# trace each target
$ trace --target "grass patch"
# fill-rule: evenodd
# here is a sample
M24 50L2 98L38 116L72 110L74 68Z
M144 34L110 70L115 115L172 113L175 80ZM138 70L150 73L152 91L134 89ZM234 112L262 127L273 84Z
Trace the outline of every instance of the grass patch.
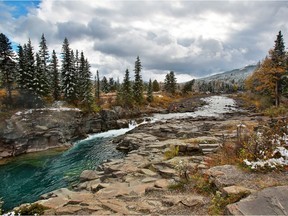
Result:
M196 172L190 176L191 180L192 183L196 192L201 193L207 195L213 194L215 191L216 190L212 183L210 182L209 177L208 175L202 174L198 172Z
M168 160L173 158L177 156L178 156L179 152L179 146L170 145L170 147L168 151L167 149L164 153L164 156L166 160Z
M184 191L186 187L189 182L190 181L184 180L186 179L181 179L179 182L172 184L171 183L168 187L169 190Z
M211 201L211 205L209 206L209 210L208 210L210 215L223 215L224 213L225 207L230 204L237 202L241 199L246 197L247 195L247 193L241 193L233 195L226 196L222 196L222 193L219 191L217 191L213 197Z
M264 115L271 117L275 117L284 116L288 113L288 111L287 107L286 107L282 105L278 107L274 106L271 107L264 110Z

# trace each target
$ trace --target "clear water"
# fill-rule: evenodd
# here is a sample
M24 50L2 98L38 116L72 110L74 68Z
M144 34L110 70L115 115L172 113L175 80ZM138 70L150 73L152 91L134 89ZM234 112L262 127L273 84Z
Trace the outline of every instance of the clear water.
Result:
M77 182L78 179L81 172L86 169L94 169L105 160L107 159L123 157L123 154L115 149L115 145L111 142L111 138L125 133L133 128L133 127L117 130L113 130L88 137L88 138L77 143L70 149L64 152L60 152L55 150L25 155L17 157L6 164L0 166L0 196L4 202L3 208L5 211L10 210L14 207L24 203L37 201L40 195L62 187L68 187Z
M4 202L3 209L7 211L23 203L33 202L39 199L40 195L62 187L68 187L77 182L81 172L86 169L94 169L106 159L123 157L123 154L117 151L111 141L112 137L120 135L134 128L135 124L130 126L131 127L118 130L112 130L102 133L89 136L87 139L75 143L72 148L64 152L55 151L55 150L20 156L13 159L4 165L0 165L0 195ZM180 118L202 116L215 116L229 111L226 105L234 106L234 101L226 97L218 96L213 96L205 99L209 103L195 112L189 113L155 114L152 118L152 122L175 118Z

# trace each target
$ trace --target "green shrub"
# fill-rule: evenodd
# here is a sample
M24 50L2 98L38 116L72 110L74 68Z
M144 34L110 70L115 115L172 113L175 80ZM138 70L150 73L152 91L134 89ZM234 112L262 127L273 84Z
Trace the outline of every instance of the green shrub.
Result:
M19 215L17 214L24 215L43 215L45 210L48 208L43 206L37 203L33 203L35 204L30 204L22 206L18 209L15 211L15 215Z
M165 151L164 154L166 160L172 159L173 158L177 156L178 156L179 152L179 146L177 146L171 145L169 149L170 150Z
M192 175L191 174L191 179L194 186L194 189L199 193L210 194L214 192L215 190L215 188L211 183L208 176L197 172Z
M211 205L209 207L209 214L212 215L222 215L224 214L224 210L227 205L237 202L248 195L247 193L241 193L233 195L226 196L222 196L222 193L219 191L217 191L214 195L211 201Z
M266 109L264 112L265 115L271 117L275 117L282 116L286 115L288 111L286 107L282 106L277 107L273 106L271 107Z

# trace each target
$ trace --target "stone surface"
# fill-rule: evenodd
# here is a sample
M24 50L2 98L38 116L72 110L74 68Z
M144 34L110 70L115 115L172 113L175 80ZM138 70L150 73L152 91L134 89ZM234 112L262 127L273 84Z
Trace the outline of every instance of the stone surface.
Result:
M235 215L288 215L288 186L280 186L276 187L267 188L261 191L253 193L246 198L236 203L228 205L226 208L226 214Z
M155 182L155 187L160 188L167 188L170 184L168 180L164 179L160 179Z
M88 181L93 180L99 178L99 177L96 171L90 170L84 170L80 175L80 181Z
M229 186L236 185L249 178L248 176L249 174L240 169L235 166L231 165L222 165L224 166L219 166L213 167L208 170L205 173L209 175L211 180L219 190L220 190L225 187Z
M111 129L119 128L122 124L121 122L117 123L119 116L114 111L108 110L103 110L99 113L95 113L87 115L76 109L64 110L46 109L35 109L25 110L16 113L4 121L0 125L0 159L7 157L15 156L26 153L42 151L54 148L65 147L70 147L72 142L75 140L85 138L88 133L95 133Z
M247 195L252 194L250 193L254 191L252 190L241 186L237 186L233 185L233 186L224 187L222 190L224 194L224 195L228 196L235 195Z

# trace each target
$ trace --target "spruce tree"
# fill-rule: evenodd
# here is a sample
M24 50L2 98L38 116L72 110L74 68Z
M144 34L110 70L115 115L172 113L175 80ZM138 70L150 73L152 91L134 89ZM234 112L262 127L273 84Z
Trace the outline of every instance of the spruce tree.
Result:
M105 93L108 93L110 91L109 88L109 84L107 78L104 76L101 81L101 91Z
M129 73L129 71L130 70L126 69L121 90L122 96L122 100L125 106L130 107L133 105L133 98L131 84Z
M48 48L46 43L46 39L44 35L45 34L42 34L41 39L39 46L39 54L40 60L38 69L41 74L41 80L38 80L41 82L42 90L42 95L44 96L48 95L51 90L50 88L51 86L51 77L49 71L48 64L49 66L49 53Z
M36 54L36 60L35 71L33 81L33 87L34 93L39 96L44 96L46 93L46 89L43 88L43 77L45 76L44 73L42 65L42 60L39 54L37 52Z
M12 50L11 42L9 40L4 34L0 33L0 74L1 76L2 84L6 90L7 105L11 105L12 101L12 89L13 83L15 80L15 69L14 54Z
M270 55L272 60L273 68L277 69L278 72L275 75L276 79L275 84L275 105L278 106L280 105L280 97L282 89L282 88L285 89L285 87L283 87L280 86L284 84L282 76L284 74L280 71L286 70L286 55L284 42L282 34L280 30L278 34L276 37L274 48L271 53Z
M24 44L24 50L25 68L25 81L26 83L24 88L30 92L30 94L35 94L35 90L34 86L36 86L35 83L37 80L35 77L35 60L34 55L33 48L30 38L25 46Z
M97 69L95 80L95 97L98 101L99 103L100 97L100 83L99 72Z
M55 50L53 50L52 55L52 60L50 64L51 78L51 85L52 95L54 99L55 100L59 100L61 95L60 77L60 74L58 68L58 61Z
M18 58L17 71L18 69L17 80L18 87L20 90L24 90L26 88L27 80L26 67L26 63L24 51L22 46L20 44L18 47Z
M177 85L176 79L175 75L173 71L169 71L171 72L167 74L164 81L164 90L169 93L174 94L176 93Z
M69 102L76 100L76 85L75 72L75 68L73 64L74 60L74 56L73 52L70 48L69 46L69 42L67 38L65 38L63 43L62 50L62 67L61 71L62 85L62 91L64 95L64 99L68 101Z
M147 100L148 102L152 102L153 100L153 88L151 78L149 81L147 95Z
M157 80L155 79L152 84L153 92L157 92L160 91L160 86Z
M133 91L134 101L138 104L144 103L143 102L143 83L141 73L142 67L141 62L139 56L137 56L137 58L135 62L135 66L134 70L135 74L135 78L133 87Z
M90 106L92 102L92 94L91 96L92 90L92 84L90 78L91 78L90 65L87 59L85 59L84 54L85 53L81 52L79 70L79 74L81 78L80 80L79 78L79 83L81 87L81 88L79 92L79 100L86 105Z

